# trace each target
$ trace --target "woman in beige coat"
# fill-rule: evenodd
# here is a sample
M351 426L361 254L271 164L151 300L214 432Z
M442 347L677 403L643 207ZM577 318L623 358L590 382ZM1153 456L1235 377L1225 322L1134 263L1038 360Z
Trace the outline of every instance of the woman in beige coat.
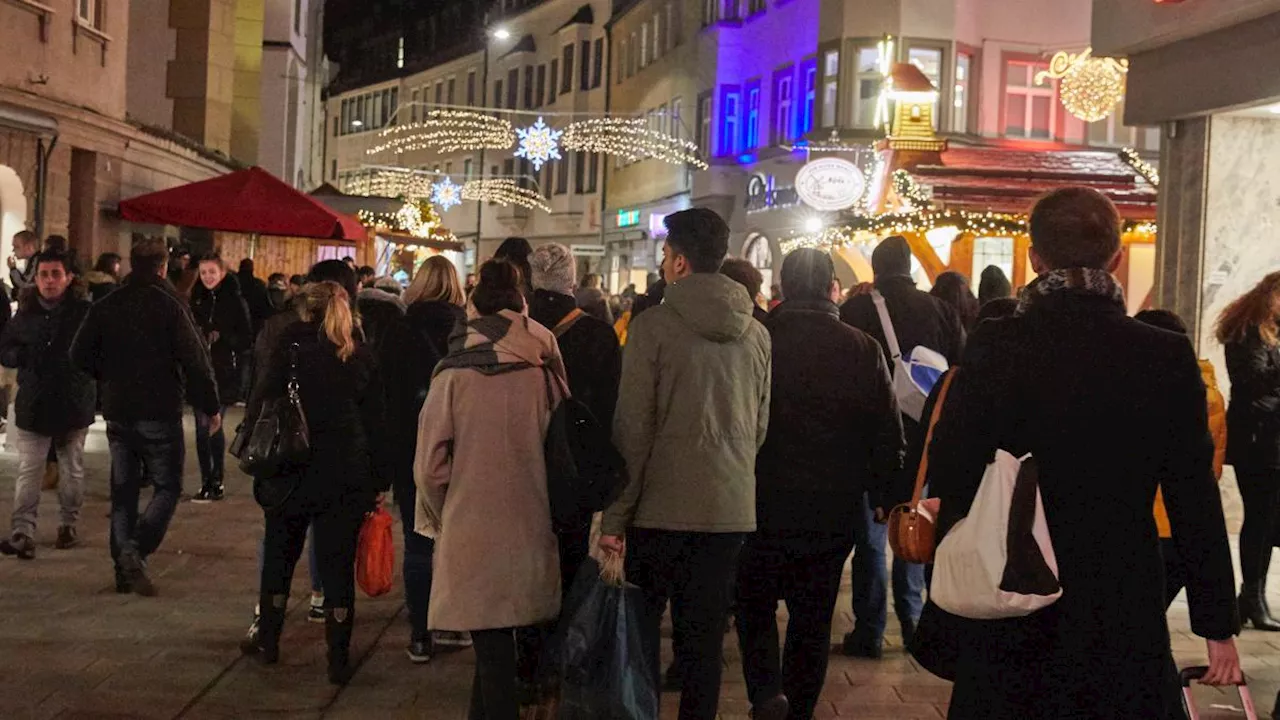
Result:
M560 608L559 556L551 523L543 447L552 407L565 394L563 363L553 334L523 314L522 279L516 267L503 261L490 261L481 268L479 284L472 295L468 322L451 336L448 356L439 364L420 417L415 472L418 497L416 532L436 535L434 576L429 607L429 627L435 631L471 631L477 658L470 714L471 720L515 720L518 714L515 631L555 620Z

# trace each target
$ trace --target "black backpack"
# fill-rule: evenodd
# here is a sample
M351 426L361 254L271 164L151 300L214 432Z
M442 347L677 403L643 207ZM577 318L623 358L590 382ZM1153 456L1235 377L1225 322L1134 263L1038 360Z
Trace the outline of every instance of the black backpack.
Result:
M548 489L553 525L556 530L579 530L589 525L593 514L605 509L617 498L627 479L625 461L612 442L610 429L602 425L586 405L563 392L554 392L552 372L544 367L543 372L550 407L554 407L544 444ZM558 337L581 316L581 311L574 311L554 329ZM557 394L565 396L555 405Z

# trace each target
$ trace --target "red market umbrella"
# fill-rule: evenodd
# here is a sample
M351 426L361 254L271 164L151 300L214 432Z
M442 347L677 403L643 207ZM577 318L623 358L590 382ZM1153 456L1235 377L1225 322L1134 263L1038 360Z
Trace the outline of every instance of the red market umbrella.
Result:
M355 218L332 210L308 195L298 191L257 166L226 175L121 201L119 207L122 218L133 222L169 225L256 234L356 241L368 238L368 230Z

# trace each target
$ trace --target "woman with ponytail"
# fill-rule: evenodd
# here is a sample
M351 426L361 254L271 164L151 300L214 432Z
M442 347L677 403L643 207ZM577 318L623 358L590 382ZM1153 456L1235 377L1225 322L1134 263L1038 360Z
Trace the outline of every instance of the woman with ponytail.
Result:
M292 358L296 356L299 395L309 431L310 459L290 471L297 474L296 488L282 504L265 510L266 532L260 595L261 616L257 641L241 647L248 653L259 654L268 665L278 661L280 636L294 570L305 543L308 526L314 525L314 544L323 586L329 681L345 685L351 674L349 651L353 625L355 589L354 568L358 534L365 513L374 508L387 488L386 450L383 446L384 404L380 375L370 350L357 341L358 329L347 290L333 281L306 284L294 303L301 320L284 329L271 351L262 397L284 394Z
M416 532L435 536L434 572L428 614L430 630L471 632L477 659L470 716L505 720L518 717L516 636L528 637L528 629L557 619L561 600L560 566L557 538L552 528L543 445L552 410L566 394L563 362L553 333L526 317L522 274L512 263L496 260L484 264L468 310L468 321L451 335L448 355L438 364L420 419L414 472L417 489Z

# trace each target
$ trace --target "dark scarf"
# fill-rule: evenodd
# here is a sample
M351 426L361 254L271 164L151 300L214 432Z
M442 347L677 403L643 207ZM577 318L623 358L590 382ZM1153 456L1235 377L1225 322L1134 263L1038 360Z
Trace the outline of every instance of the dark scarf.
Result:
M775 316L795 312L814 312L827 314L839 319L839 307L828 300L785 300L775 307L769 316Z
M1021 291L1016 315L1024 315L1029 310L1037 305L1045 298L1062 294L1099 297L1107 299L1124 310L1126 306L1125 289L1112 274L1104 270L1088 268L1068 268L1052 271L1040 276Z
M436 375L446 369L461 368L474 369L486 375L496 375L530 368L546 366L563 379L563 365L553 343L546 343L528 329L531 322L525 315L508 310L499 313L473 318L456 328L449 338L449 354L436 366Z

